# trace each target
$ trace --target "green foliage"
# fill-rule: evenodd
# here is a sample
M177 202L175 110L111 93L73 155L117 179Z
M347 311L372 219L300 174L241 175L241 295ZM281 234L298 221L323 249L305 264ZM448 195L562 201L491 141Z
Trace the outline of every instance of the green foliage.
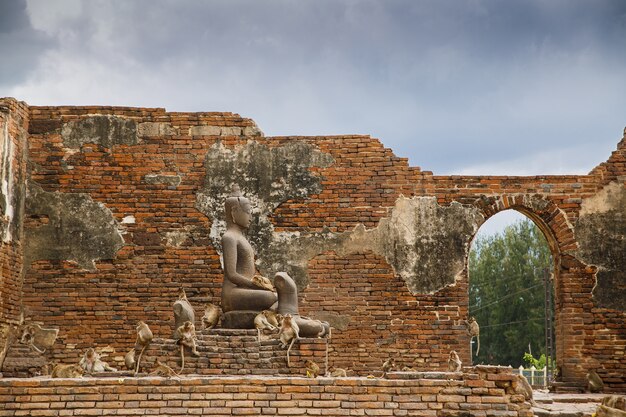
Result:
M537 369L543 369L546 365L546 358L545 354L541 354L540 358L536 359L533 355L527 352L525 352L523 356L523 360L526 364L528 368L529 367L533 366Z
M550 251L544 236L531 220L521 220L503 229L502 233L484 237L477 237L473 243L469 257L469 284L470 315L475 317L480 326L481 347L479 356L474 358L474 363L520 366L522 357L526 351L537 352L545 352L544 340L545 294L543 279L545 272L551 270L552 261Z

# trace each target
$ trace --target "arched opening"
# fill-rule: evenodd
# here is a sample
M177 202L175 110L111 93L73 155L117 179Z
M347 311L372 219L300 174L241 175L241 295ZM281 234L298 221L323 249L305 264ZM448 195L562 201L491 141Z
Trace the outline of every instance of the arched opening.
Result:
M480 324L480 349L477 355L478 343L474 338L472 345L472 364L484 364L531 368L533 364L538 370L548 365L547 372L554 367L555 352L554 335L554 293L552 275L554 264L551 247L544 233L530 217L516 210L505 210L489 218L482 226L472 241L469 258L469 314ZM548 380L534 385L547 385Z

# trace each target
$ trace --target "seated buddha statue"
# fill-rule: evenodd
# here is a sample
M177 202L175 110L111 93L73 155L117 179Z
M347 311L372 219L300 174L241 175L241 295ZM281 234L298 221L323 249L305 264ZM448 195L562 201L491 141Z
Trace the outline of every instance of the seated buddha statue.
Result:
M298 312L298 297L296 285L292 278L285 272L277 272L274 279L275 291L265 286L261 286L252 279L257 275L254 251L245 234L250 225L252 218L250 201L241 194L239 187L235 186L231 195L225 201L226 231L222 237L223 265L224 278L222 287L221 302L224 313L223 328L254 328L254 317L263 310L269 309L284 315L291 314L299 325L301 337L314 337L328 334L330 327L328 323L300 316Z

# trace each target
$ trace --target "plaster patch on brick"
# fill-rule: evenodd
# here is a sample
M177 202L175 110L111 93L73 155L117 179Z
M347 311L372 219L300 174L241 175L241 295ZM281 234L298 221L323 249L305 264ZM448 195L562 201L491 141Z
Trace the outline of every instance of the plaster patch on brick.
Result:
M175 231L166 232L165 235L166 246L178 248L181 247L190 236L189 231L184 229L174 230Z
M12 242L11 225L15 211L13 199L14 185L13 165L14 151L14 147L8 131L8 121L4 116L0 115L0 121L2 125L0 133L0 240L5 243Z
M106 148L110 148L115 145L134 145L138 143L137 124L135 120L123 117L108 115L93 115L81 119L68 121L62 126L61 131L64 147L69 148L78 148L87 143L98 144Z
M281 146L273 147L254 141L249 141L244 145L231 149L218 142L210 148L205 158L205 166L206 172L204 184L196 196L196 208L212 220L210 237L214 247L221 253L221 236L225 230L224 213L224 201L231 192L234 184L238 184L245 196L250 199L253 209L253 221L248 232L249 238L257 254L258 267L263 273L276 272L283 269L274 269L282 264L284 249L276 250L276 245L281 239L274 234L274 227L268 216L282 203L292 199L304 199L321 191L321 177L311 172L310 167L329 167L333 162L333 158L328 154L322 152L312 145L302 141L293 141ZM296 274L293 279L302 281L304 277L297 278L297 271L285 271Z
M179 128L173 127L170 123L160 122L144 122L137 125L137 133L139 137L143 137L150 136L154 137L158 136L177 135L179 132Z
M350 315L339 314L334 312L328 311L316 311L310 313L311 317L324 321L326 321L330 324L332 328L340 330L347 330L351 319Z
M176 187L181 184L181 176L179 175L152 174L147 174L144 178L145 183L155 185L166 185Z
M114 259L118 250L125 244L120 231L120 226L113 216L112 212L102 203L93 201L88 194L74 193L46 192L37 184L29 181L27 193L26 215L31 217L46 216L50 221L37 227L25 227L26 240L25 251L28 262L39 260L64 260L75 261L82 269L96 270L95 261L103 259Z
M465 267L465 262L472 238L484 220L480 210L474 207L467 207L455 202L448 206L440 206L434 197L418 197L408 198L400 195L391 211L389 217L381 219L377 227L367 230L361 223L351 231L337 234L327 231L322 233L312 234L285 235L277 237L273 242L272 250L286 254L277 265L285 266L283 270L293 270L298 271L299 276L307 277L307 265L309 260L325 251L334 251L341 256L353 253L370 251L385 258L397 274L403 278L412 294L432 293L450 285L454 285ZM301 286L306 286L306 280L296 281Z
M598 306L622 311L626 311L625 301L626 295L626 180L622 179L610 183L594 196L583 200L579 217L575 227L575 234L579 247L575 255L584 262L597 267L596 278L596 284L592 292L593 297Z

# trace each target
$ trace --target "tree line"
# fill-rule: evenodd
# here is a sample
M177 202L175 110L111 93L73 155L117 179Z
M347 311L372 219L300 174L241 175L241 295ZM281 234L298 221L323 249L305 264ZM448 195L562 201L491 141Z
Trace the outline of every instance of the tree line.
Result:
M518 368L523 362L524 353L529 353L538 358L545 350L545 299L544 276L552 271L552 259L549 247L543 234L531 220L525 218L505 227L502 232L487 236L478 236L472 244L469 257L469 284L470 316L475 317L480 326L481 349L478 356L474 358L474 364L511 365Z

